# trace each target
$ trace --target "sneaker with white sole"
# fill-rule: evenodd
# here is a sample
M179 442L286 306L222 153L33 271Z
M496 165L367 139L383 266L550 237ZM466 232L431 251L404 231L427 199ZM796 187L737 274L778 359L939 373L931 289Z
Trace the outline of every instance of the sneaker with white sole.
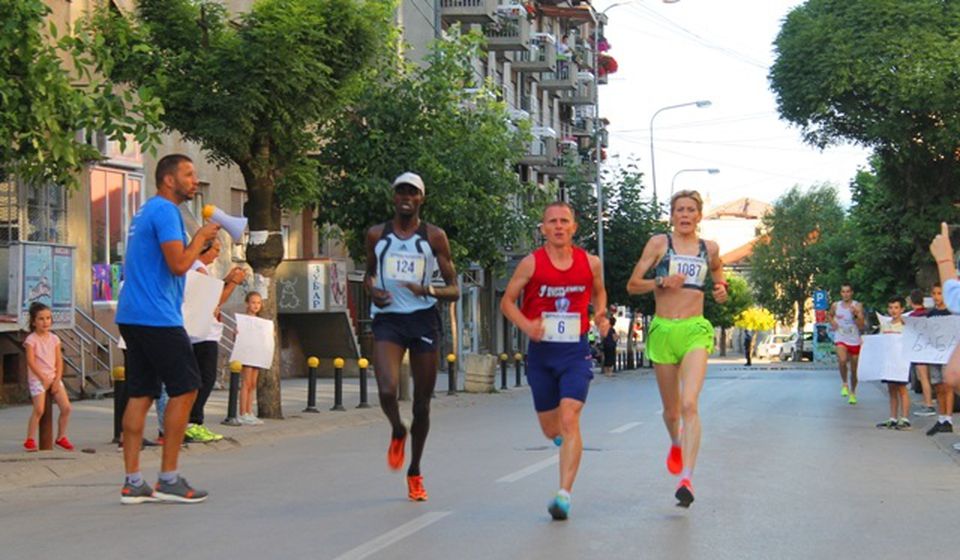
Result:
M172 484L158 481L156 485L154 494L160 501L178 503L198 503L206 500L208 493L203 490L198 490L191 487L183 477L178 476L176 481Z
M161 501L156 495L153 489L147 484L143 482L137 486L131 484L127 481L122 488L121 493L121 503L127 505L155 502Z

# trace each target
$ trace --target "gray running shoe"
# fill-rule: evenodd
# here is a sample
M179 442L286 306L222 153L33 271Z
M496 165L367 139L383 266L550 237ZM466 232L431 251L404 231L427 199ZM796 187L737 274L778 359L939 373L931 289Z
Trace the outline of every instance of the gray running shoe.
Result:
M915 416L922 417L926 417L933 416L937 414L936 410L932 407L923 406L912 413Z
M159 502L160 498L156 496L154 490L147 484L142 482L138 487L126 482L122 488L121 493L121 503L127 505L138 504L152 502Z
M155 488L155 494L158 499L164 502L187 503L198 503L206 500L208 493L202 490L197 490L191 487L183 477L179 476L174 484L169 484L162 481L158 481Z

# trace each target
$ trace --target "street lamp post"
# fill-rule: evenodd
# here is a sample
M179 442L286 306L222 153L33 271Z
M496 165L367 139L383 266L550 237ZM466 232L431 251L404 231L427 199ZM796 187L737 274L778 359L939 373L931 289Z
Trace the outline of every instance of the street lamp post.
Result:
M671 183L670 195L671 199L672 199L675 188L675 183L677 176L683 173L694 172L699 172L708 173L712 175L717 174L721 171L716 168L688 168L686 169L682 169L676 172L673 177Z
M601 262L601 271L603 271L604 252L603 235L603 214L604 204L600 171L602 151L601 144L601 133L599 103L599 30L601 23L606 24L606 13L616 7L633 3L634 0L628 0L621 2L616 2L598 12L594 9L595 18L594 29L594 66L596 95L594 121L594 132L596 159L595 182L597 193L597 254ZM662 0L666 4L675 3L680 0ZM654 194L656 189L654 185Z
M663 107L654 112L650 120L650 137L651 169L651 177L653 189L653 198L655 205L657 201L657 187L655 167L654 132L654 121L657 115L664 111L674 109L691 106L695 106L699 108L705 108L711 106L711 101L707 100L700 100L689 102Z

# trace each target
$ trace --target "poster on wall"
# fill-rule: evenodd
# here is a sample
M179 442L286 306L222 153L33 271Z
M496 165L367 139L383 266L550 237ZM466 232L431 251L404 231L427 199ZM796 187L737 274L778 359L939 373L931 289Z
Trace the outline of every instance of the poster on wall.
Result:
M328 268L328 282L330 294L329 308L333 309L347 308L347 271L346 262L342 261L330 261Z
M46 305L52 309L54 328L70 328L75 324L74 309L74 247L40 243L21 243L11 244L9 258L10 282L9 286L8 313L19 317L22 325L26 325L30 305L36 302Z
M326 280L325 276L326 268L326 263L310 263L307 267L308 293L309 311L322 311L326 310Z

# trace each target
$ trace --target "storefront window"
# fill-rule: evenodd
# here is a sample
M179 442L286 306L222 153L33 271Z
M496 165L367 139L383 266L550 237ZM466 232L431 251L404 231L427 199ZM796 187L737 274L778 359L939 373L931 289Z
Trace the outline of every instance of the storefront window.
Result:
M116 301L122 276L122 266L126 237L130 222L140 206L143 179L141 175L118 169L97 167L91 170L90 180L91 198L91 230L93 293L93 301Z

